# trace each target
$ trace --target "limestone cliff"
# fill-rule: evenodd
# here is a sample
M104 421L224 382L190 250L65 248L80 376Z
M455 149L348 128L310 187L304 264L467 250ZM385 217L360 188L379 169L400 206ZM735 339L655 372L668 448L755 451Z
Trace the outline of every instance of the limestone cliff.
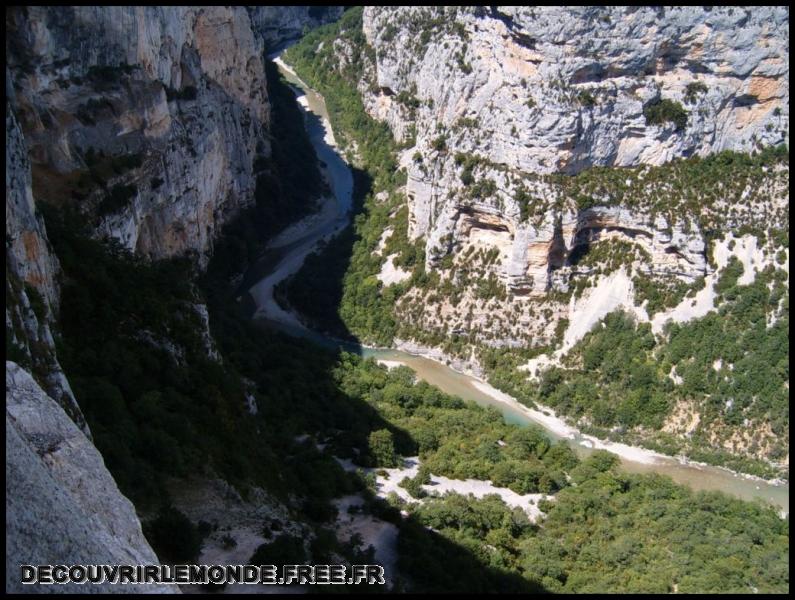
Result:
M15 359L23 363L34 373L47 391L90 437L90 433L68 382L57 360L54 342L50 327L59 304L59 288L58 284L59 262L51 250L42 219L36 208L32 193L30 165L26 145L16 119L7 101L6 106L6 323L7 349Z
M772 145L788 140L788 12L787 8L611 7L491 7L485 8L369 7L364 11L363 30L376 55L376 88L366 99L371 111L387 121L400 139L405 136L405 120L415 125L420 149L443 129L452 130L461 119L475 119L474 133L463 123L450 144L458 150L477 153L511 168L532 172L575 171L594 165L660 164L677 156L756 148L757 143ZM644 107L661 99L683 102L688 109L687 125L679 130L672 124L651 124L644 117Z
M357 229L367 249L356 243L344 286L341 316L347 328L363 338L443 357L472 372L485 374L493 384L525 401L550 406L599 436L622 439L768 475L786 470L788 450L787 372L767 370L765 393L748 378L782 357L760 359L762 339L779 349L788 311L789 166L788 9L781 7L491 7L368 7L345 15L333 34L309 36L288 58L347 114L339 118L347 153L380 179ZM689 357L689 379L665 368L660 414L642 431L631 413L583 417L583 411L621 404L629 394L615 391L615 369L606 380L603 398L587 386L599 377L582 374L582 350L617 310L629 313L631 326L648 333L650 371L656 370L668 344L690 347L717 372L725 354L753 357L759 363L745 373L728 369L707 386L696 380L706 369ZM392 134L400 168L392 181L383 181L381 149L384 123ZM722 345L694 343L731 311L737 311ZM371 322L352 306L375 293L378 318ZM550 392L558 375L571 385L556 397ZM382 124L358 127L361 109ZM306 297L311 269L297 288ZM702 419L691 431L685 414ZM640 401L638 413L650 412L651 402ZM671 398L686 398L674 412ZM728 399L716 410L721 389ZM358 91L362 108L350 97ZM744 458L763 462L749 467Z
M34 193L39 201L75 205L94 221L98 233L118 239L125 247L151 257L164 257L194 251L203 264L221 224L253 201L257 175L269 153L268 136L269 110L260 37L256 36L244 8L134 7L34 7L7 12L9 66L15 96L14 107L28 142L33 169Z
M595 269L579 264L582 254L604 241L631 244L637 253L634 272L691 285L710 273L705 221L720 228L739 227L742 220L723 220L718 211L736 208L728 194L713 206L686 210L647 199L670 190L644 181L644 165L663 165L676 158L707 156L724 150L747 151L788 142L788 10L784 8L488 7L366 7L361 28L372 51L359 87L368 114L388 124L395 138L407 146L401 161L408 174L409 236L425 240L426 269L445 273L451 266L466 267L464 255L496 249L498 254L482 272L495 275L509 295L488 307L465 302L456 312L480 312L490 318L446 325L446 329L483 333L494 314L521 312L520 322L530 325L538 321L517 297L548 298L550 292L568 292L577 279L581 282ZM567 177L594 167L632 167L621 180L622 198L586 183L574 192ZM761 185L774 193L755 196L771 224L783 226L788 201L782 201L782 184L773 173ZM426 305L422 310L431 322L454 316L452 307ZM561 312L551 306L542 336L549 338ZM342 64L352 52L342 42L334 46ZM654 116L661 105L672 111L661 119ZM501 343L520 338L510 333Z
M25 591L17 581L20 563L152 564L158 561L142 534L133 506L119 491L92 442L90 432L56 355L61 269L51 247L40 211L43 203L78 210L95 236L112 238L131 251L152 259L192 254L200 267L205 266L222 225L255 201L255 191L267 195L257 177L269 168L271 110L264 71L264 45L276 44L339 13L332 8L315 14L310 7L295 7L281 13L262 7L76 7L16 7L6 11L6 317L7 361L7 591ZM221 361L210 333L206 305L192 305L200 324L204 349L210 358ZM153 590L146 586L123 591L178 591L174 586ZM151 345L173 348L169 339L151 339ZM121 591L118 587L106 586L101 591Z

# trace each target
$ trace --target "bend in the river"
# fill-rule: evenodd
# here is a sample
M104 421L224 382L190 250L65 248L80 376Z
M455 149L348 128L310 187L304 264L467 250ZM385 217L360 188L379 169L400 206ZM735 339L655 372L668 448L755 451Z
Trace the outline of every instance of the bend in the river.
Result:
M272 55L280 71L293 88L304 113L307 132L318 156L324 165L324 173L334 194L334 198L326 198L319 212L290 227L271 244L271 248L280 248L281 255L272 271L249 290L257 308L256 316L291 334L309 338L323 345L346 348L364 355L407 365L421 378L445 391L482 405L494 406L500 410L508 422L524 425L532 423L541 426L551 439L566 439L582 457L600 446L619 454L625 471L640 473L654 472L670 476L674 480L698 490L719 490L747 500L760 499L772 503L788 514L789 485L776 485L716 467L684 463L671 457L659 455L647 450L604 442L582 434L571 428L550 427L548 418L539 418L513 398L472 377L458 372L435 360L392 349L374 349L343 343L307 329L294 314L281 308L272 295L277 283L299 270L306 256L316 248L319 242L338 232L349 222L353 181L348 165L338 152L323 98L302 81L277 55Z

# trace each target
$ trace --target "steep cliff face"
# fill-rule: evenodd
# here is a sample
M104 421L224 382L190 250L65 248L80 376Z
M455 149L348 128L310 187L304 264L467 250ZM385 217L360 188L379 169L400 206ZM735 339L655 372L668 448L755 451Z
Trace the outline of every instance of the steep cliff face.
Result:
M256 28L244 7L109 7L17 7L7 11L6 192L6 320L7 378L7 591L22 591L17 576L20 563L145 564L158 561L144 537L132 504L121 494L91 440L91 434L56 355L62 271L48 239L40 211L42 203L77 209L95 236L115 239L124 247L150 259L192 254L200 267L205 266L221 226L268 191L260 178L270 167L270 107L264 69L264 47L335 15L334 9L311 15L310 7L297 7L272 24L276 14L252 8ZM196 323L204 351L214 362L222 361L209 331L207 308L198 296L186 308L188 320ZM143 330L138 333L151 345L168 349L178 363L182 349ZM179 591L174 587L140 586L131 591Z
M97 450L53 399L44 392L26 371L13 362L6 362L6 571L6 592L32 591L19 581L19 569L21 564L157 564L157 558L144 537L132 504L121 494ZM138 585L129 587L129 591L142 592L179 593L177 586ZM107 592L118 591L118 586L99 584L91 590ZM84 587L70 583L63 591L78 592Z
M747 151L788 142L788 10L781 8L619 8L491 7L485 8L369 7L364 10L362 28L373 58L358 86L369 115L388 124L397 140L409 145L400 162L408 172L409 236L426 240L426 269L445 273L451 264L462 266L463 254L497 249L499 255L484 268L506 287L509 305L517 296L546 297L553 291L567 292L575 280L593 273L593 267L578 266L583 254L606 241L631 244L639 253L636 272L690 285L709 274L703 214L718 208L679 210L631 197L667 192L659 186L645 185L643 165L661 165L680 157L705 156L724 150ZM573 191L562 173L573 174L596 167L635 167L620 184L628 194L618 198L586 184ZM781 185L772 174L762 185L776 190L769 199L759 195L772 224L782 226ZM721 230L729 227L728 219L706 218ZM348 53L342 43L338 52L343 63Z
M460 119L476 119L478 136L463 132L452 135L455 148L480 154L512 168L534 172L575 171L593 165L660 164L675 157L725 150L751 150L758 144L776 144L788 139L788 11L783 8L681 8L591 7L388 8L370 7L364 11L363 30L377 57L377 90L366 98L371 110L387 120L400 138L406 130L403 121L415 122L421 148L441 127L452 129ZM683 102L689 112L686 125L678 131L674 124L651 124L644 116L644 108L661 99ZM406 94L419 101L412 108Z
M248 14L244 8L132 7L61 7L18 9L7 12L9 66L15 94L14 107L26 137L33 166L34 193L38 200L75 205L92 219L99 234L118 239L126 248L154 258L194 252L202 264L222 223L253 201L257 171L262 169L270 151L267 136L269 110L262 55L262 42L252 29Z
M25 140L7 101L6 109L6 323L7 353L30 369L49 393L83 430L90 437L90 432L55 353L55 345L50 327L58 308L59 300L59 262L51 250L42 219L37 212L31 188L31 172Z
M56 281L58 270L58 262L51 252L44 230L43 220L37 214L31 186L31 175L27 149L17 121L7 101L6 104L6 254L12 270L18 274L24 282L34 286L51 305L58 306L58 291Z

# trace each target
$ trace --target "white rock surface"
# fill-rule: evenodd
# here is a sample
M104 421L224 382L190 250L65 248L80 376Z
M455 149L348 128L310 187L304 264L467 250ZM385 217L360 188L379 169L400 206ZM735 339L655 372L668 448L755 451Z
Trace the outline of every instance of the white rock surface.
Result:
M789 141L788 9L781 7L373 7L363 10L363 32L375 58L365 58L359 90L369 115L388 124L396 140L407 141L416 132L415 146L405 149L401 163L408 170L409 237L426 240L426 271L438 270L443 258L458 257L472 246L499 250L499 260L489 267L509 291L509 300L480 314L481 306L465 297L457 309L473 315L468 326L449 325L494 345L527 343L520 332L508 331L508 323L519 323L529 337L549 340L557 319L549 316L550 332L523 326L530 316L520 298L543 299L590 274L568 262L575 248L608 238L631 242L651 257L639 270L661 278L689 283L707 275L706 234L685 214L654 214L645 209L614 205L610 198L597 198L595 207L579 211L563 198L560 185L540 174L575 173L596 166L659 165L675 158L709 154L725 150L748 151ZM685 128L647 123L643 107L663 99L681 103L688 114ZM479 198L462 179L461 156L477 161L471 173L474 183L492 182L495 188ZM422 327L448 308L417 301L405 315L424 309ZM530 218L524 219L516 196L521 184L530 196ZM341 66L357 54L338 40L336 57ZM506 333L495 338L481 335L489 326L489 314ZM728 226L732 221L736 205L726 209Z
M411 272L407 271L400 267L395 266L393 262L398 255L396 253L387 257L380 272L375 277L385 286L399 283L406 280L411 276Z
M431 475L431 484L426 484L421 487L431 495L444 495L448 493L457 493L465 496L470 494L479 499L490 494L497 494L508 506L520 508L525 511L532 521L536 521L543 513L537 507L539 500L554 500L554 496L543 494L519 494L507 488L502 488L495 486L489 481L471 479L461 480L455 480L440 476ZM409 457L404 460L403 467L387 469L364 469L365 472L372 472L385 471L387 476L376 474L377 495L385 499L392 491L407 502L424 502L411 496L405 488L398 484L406 477L411 478L417 475L420 464L419 457ZM346 470L355 470L358 468L349 460L337 459Z

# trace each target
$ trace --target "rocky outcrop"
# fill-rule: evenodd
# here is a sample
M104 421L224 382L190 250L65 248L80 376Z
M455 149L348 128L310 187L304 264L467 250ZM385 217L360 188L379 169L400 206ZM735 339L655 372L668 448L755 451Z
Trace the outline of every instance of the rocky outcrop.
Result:
M6 254L10 269L18 275L22 281L34 287L51 306L58 307L59 295L56 279L59 269L57 258L52 253L44 228L43 220L37 212L32 192L31 171L27 148L16 118L7 100L6 105Z
M6 592L60 591L75 592L179 592L176 586L90 584L80 586L72 584L57 588L21 585L19 565L74 564L158 564L157 558L144 537L132 504L121 494L97 450L54 400L43 391L27 372L11 361L6 363Z
M376 53L376 82L365 101L372 114L379 113L392 127L412 116L421 150L443 129L450 133L456 149L485 155L494 162L528 172L576 171L594 165L660 164L676 156L701 155L725 149L752 150L758 143L770 145L788 141L788 12L787 8L615 7L369 7L364 10L363 30ZM673 123L649 124L643 114L644 107L663 98L683 103L688 112L687 125L679 131ZM417 100L412 110L405 112L406 102L397 101L402 93ZM463 124L454 132L461 119L475 119L475 132Z
M367 112L388 124L397 140L417 139L401 160L408 172L407 193L410 211L410 235L427 239L426 268L437 268L439 259L468 243L462 236L483 230L462 225L472 211L503 221L503 232L492 240L505 258L500 275L513 291L540 294L567 278L559 272L576 246L619 235L638 244L652 255L647 271L691 280L705 274L704 238L690 222L661 221L647 210L599 207L580 213L570 199L561 203L561 189L539 174L581 171L593 166L658 165L677 157L704 155L726 149L744 151L788 141L788 9L780 8L493 7L369 7L364 10L363 30L376 58L360 87ZM649 122L643 110L663 100L680 103L687 114L684 128L671 121ZM528 193L535 218L525 219L516 196L520 189Z
M268 169L270 108L264 71L264 50L341 15L342 7L73 7L21 7L7 11L7 81L14 109L25 133L33 166L33 184L35 197L55 204L76 206L90 219L98 235L116 239L129 250L154 258L193 253L202 267L211 253L212 243L224 223L254 201L255 192L266 198L269 192L264 182L258 191L258 175Z
M90 438L90 432L56 356L52 329L59 312L59 263L50 246L37 202L78 209L96 235L115 239L129 250L153 258L192 254L203 267L222 225L261 194L267 196L257 177L268 169L270 108L264 71L264 39L276 44L285 35L336 16L340 11L293 7L271 28L267 7L252 7L256 28L244 7L20 7L7 10L6 127L6 347L15 362L6 362L7 408L7 591L35 591L19 582L19 564L153 564L158 561L142 534L133 506L119 491ZM209 326L206 305L194 304L207 356L220 360ZM102 585L65 591L180 591L175 587Z
M156 258L194 252L202 265L222 224L253 200L258 171L263 169L269 154L267 132L270 119L261 41L254 33L246 9L223 7L33 7L9 10L7 18L9 65L15 98L14 106L28 142L33 168L34 193L39 201L75 205L92 219L99 234L118 239L126 248Z

